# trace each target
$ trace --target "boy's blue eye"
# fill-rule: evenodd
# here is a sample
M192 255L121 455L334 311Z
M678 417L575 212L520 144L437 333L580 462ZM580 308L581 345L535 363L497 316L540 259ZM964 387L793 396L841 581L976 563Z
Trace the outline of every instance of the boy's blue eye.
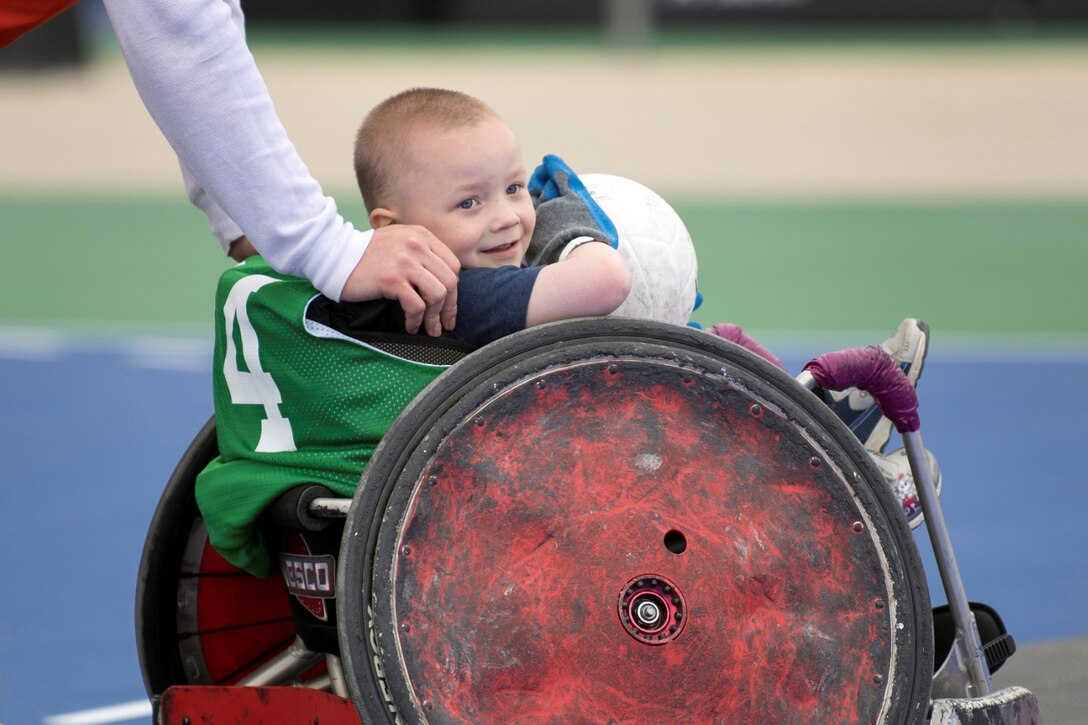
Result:
M507 195L514 195L518 193L522 188L522 184L518 183L514 183L507 187L506 191Z
M458 207L466 210L474 208L477 203L475 199L466 199L459 203Z

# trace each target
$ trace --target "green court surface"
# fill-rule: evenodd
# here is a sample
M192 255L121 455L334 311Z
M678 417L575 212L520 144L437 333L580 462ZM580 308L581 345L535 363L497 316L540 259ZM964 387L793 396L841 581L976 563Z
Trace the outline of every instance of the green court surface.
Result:
M756 332L884 331L906 316L922 317L945 334L1081 343L1088 340L1088 202L984 201L907 202L785 201L690 203L674 203L688 224L699 254L700 286L706 300L694 319L704 324L730 320ZM216 277L228 262L207 232L201 214L189 206L180 192L176 198L0 197L5 242L0 304L0 325L69 327L134 326L152 330L207 329ZM348 202L342 206L348 219L364 219L361 205Z

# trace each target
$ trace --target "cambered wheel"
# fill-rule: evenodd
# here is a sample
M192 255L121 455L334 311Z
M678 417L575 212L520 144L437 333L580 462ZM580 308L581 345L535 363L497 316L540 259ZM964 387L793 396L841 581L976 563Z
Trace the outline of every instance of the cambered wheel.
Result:
M820 401L785 374L739 347L698 331L630 320L579 320L522 332L467 357L431 385L398 420L371 461L349 512L340 556L340 646L354 699L364 722L402 719L409 722L626 721L676 718L693 722L916 722L925 717L932 672L932 632L926 579L908 528L866 451Z
M218 453L214 420L210 420L200 431L180 461L164 491L150 525L140 565L136 597L137 647L147 692L153 699L173 685L232 684L291 645L296 635L285 585L279 576L260 580L230 565L211 548L195 502L194 489L196 476ZM321 674L323 664L310 675Z

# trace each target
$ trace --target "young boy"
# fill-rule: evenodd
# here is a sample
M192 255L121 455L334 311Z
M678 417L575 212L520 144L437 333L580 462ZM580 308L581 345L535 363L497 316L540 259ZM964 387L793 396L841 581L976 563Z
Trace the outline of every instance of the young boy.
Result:
M277 496L302 483L320 483L341 496L352 497L362 472L385 431L401 411L433 379L469 349L524 328L566 318L609 314L623 302L631 285L629 271L584 199L571 191L563 173L555 174L559 193L534 207L516 139L495 113L480 101L456 92L422 88L399 94L377 106L362 124L356 143L356 172L373 227L410 223L428 228L453 251L461 263L455 340L403 339L403 314L396 303L336 303L320 295L308 281L278 274L257 256L225 272L217 291L214 396L220 454L196 479L196 496L212 544L229 562L260 577L272 573L272 564L256 519ZM563 248L562 260L539 268L522 266L533 234Z
M462 266L455 337L481 345L522 328L571 317L609 314L625 300L631 277L611 238L615 233L603 228L574 193L541 205L538 238L562 237L561 242L571 243L561 263L544 266L522 266L538 219L527 185L529 181L515 137L494 111L477 99L455 91L419 87L391 97L372 110L358 131L355 148L355 172L373 229L396 224L417 224L428 229L453 251ZM586 244L595 240L613 244Z

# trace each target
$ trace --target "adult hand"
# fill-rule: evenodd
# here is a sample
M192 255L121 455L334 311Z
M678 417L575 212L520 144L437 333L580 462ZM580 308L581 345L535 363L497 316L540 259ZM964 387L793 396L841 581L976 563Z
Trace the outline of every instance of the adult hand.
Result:
M243 261L249 257L254 256L258 253L248 238L244 235L232 241L229 246L228 256L238 262Z
M366 250L345 285L340 298L345 301L363 301L383 298L398 300L405 313L405 328L411 334L422 329L430 336L440 336L443 330L452 330L455 324L457 295L457 275L461 266L455 255L428 230L420 226L395 224L376 229Z

